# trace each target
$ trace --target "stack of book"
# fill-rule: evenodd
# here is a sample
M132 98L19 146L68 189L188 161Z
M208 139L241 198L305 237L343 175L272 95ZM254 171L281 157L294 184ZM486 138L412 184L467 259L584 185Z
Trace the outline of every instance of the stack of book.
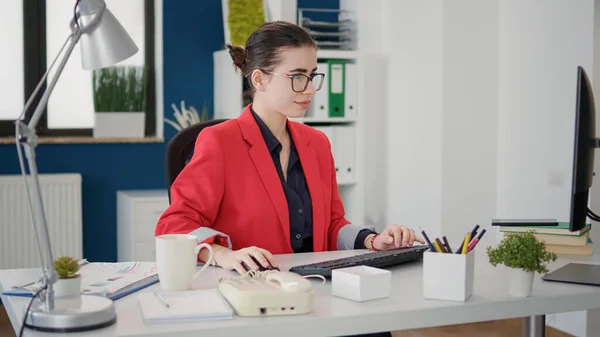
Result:
M569 222L559 222L558 226L533 226L529 227L521 226L499 226L500 231L507 234L512 233L529 231L533 231L536 237L540 240L545 242L546 250L558 254L592 255L593 251L593 244L590 236L591 224L587 224L584 228L573 232L569 231Z

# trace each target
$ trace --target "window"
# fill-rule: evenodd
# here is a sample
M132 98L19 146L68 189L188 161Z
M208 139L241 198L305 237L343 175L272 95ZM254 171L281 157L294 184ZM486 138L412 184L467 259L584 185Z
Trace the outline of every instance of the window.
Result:
M20 115L22 111L24 103L24 94L23 87L24 83L23 64L23 29L22 0L12 0L0 3L0 47L0 87L0 126L0 134L5 135L14 134L14 122Z
M69 23L73 15L74 0L28 0L24 2L10 0L11 5L0 5L1 12L0 19L5 23L4 16L9 16L11 26L2 30L12 34L0 33L0 43L15 47L4 48L0 55L0 76L16 77L14 69L19 69L21 81L18 85L10 83L14 93L3 91L0 95L11 95L12 100L17 101L13 105L18 107L17 112L5 118L14 120L21 111L25 94L29 96L46 70L56 57L70 32ZM94 114L92 90L92 71L82 69L79 46L76 46L67 63L48 102L47 109L38 126L38 134L46 136L56 135L67 136L91 135L94 122ZM105 0L107 6L131 36L139 49L138 53L119 64L146 65L148 69L148 88L146 116L146 135L154 136L156 132L156 121L154 96L154 0ZM20 67L5 63L5 51L12 52L11 57L21 60ZM0 123L0 136L14 135L14 125L8 133ZM25 31L19 37L15 37L13 26ZM20 90L20 97L14 94L17 89ZM0 109L0 118L6 114ZM5 70L14 72L5 75ZM3 105L8 109L12 104ZM50 72L49 79L55 74ZM4 41L9 38L16 41Z

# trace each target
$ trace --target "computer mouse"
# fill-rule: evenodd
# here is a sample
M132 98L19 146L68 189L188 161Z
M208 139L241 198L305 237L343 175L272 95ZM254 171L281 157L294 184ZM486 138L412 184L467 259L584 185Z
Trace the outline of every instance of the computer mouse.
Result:
M256 264L259 268L258 271L272 270L276 270L279 271L281 270L277 267L274 267L270 265L266 268L259 262L258 262L256 258L252 256L253 257L251 257ZM244 262L242 262L242 265L246 271L249 271L253 269Z

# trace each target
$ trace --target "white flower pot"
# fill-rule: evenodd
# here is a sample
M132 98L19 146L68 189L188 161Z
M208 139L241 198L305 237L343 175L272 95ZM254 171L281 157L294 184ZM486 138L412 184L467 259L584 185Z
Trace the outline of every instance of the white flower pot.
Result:
M506 267L508 280L508 290L509 296L516 297L528 297L531 295L534 275L534 272L530 271L526 271L520 268L516 268Z
M65 297L73 297L80 296L81 282L81 277L74 277L76 278L62 279L58 279L56 283L53 286L54 296L58 298Z
M145 112L95 112L95 122L93 130L93 138L143 138L145 134Z

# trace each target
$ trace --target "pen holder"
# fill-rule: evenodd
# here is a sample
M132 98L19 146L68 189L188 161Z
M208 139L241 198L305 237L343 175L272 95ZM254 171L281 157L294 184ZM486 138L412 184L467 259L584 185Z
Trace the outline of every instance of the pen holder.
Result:
M442 300L461 301L465 301L472 295L474 275L474 252L472 251L465 255L448 253L441 253L426 251L423 257L423 294L424 298Z

